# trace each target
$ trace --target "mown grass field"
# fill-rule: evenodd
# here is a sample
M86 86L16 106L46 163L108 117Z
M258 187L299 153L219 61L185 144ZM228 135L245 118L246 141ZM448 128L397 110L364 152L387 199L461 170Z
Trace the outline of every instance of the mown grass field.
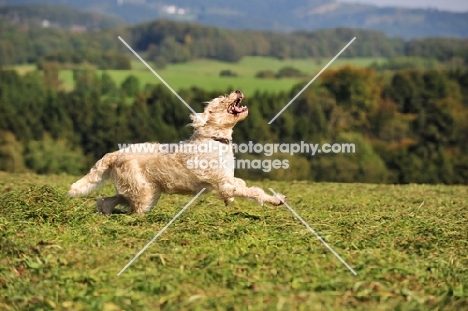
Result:
M94 198L113 192L109 185L91 198L71 199L64 195L76 177L60 176L14 175L0 172L0 310L154 310L160 308L165 310L467 310L468 306L468 186L343 184L296 182L248 182L266 189L270 187L288 196L289 204L359 273L355 277L284 207L261 207L252 202L238 200L227 208L212 194L202 196L118 278L118 273L143 246L154 237L192 197L188 196L163 196L158 205L151 213L144 215L115 214L107 217L94 212Z
M296 84L303 80L309 80L327 64L329 59L319 61L312 59L290 59L282 60L266 57L245 57L237 63L230 63L212 60L201 60L184 63L168 65L165 69L159 70L150 62L150 66L175 90L196 86L211 91L233 89L241 89L247 94L253 94L256 90L273 92L288 91ZM107 70L117 84L119 85L131 74L139 78L141 85L161 83L157 78L140 60L134 59L132 63L132 70ZM263 70L271 70L275 72L288 66L298 69L308 76L303 78L261 79L255 77L257 72ZM365 67L374 62L384 62L384 58L339 58L328 68L336 68L346 65L353 65L359 67ZM65 89L73 89L73 72L69 70L62 70L59 75L64 84ZM14 66L18 72L23 73L36 69L31 65ZM223 70L230 70L236 73L238 77L220 77L219 73Z

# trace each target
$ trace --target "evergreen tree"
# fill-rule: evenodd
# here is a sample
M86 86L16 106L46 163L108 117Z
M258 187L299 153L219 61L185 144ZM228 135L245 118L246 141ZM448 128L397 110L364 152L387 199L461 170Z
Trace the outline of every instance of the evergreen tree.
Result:
M127 97L135 97L138 93L140 89L140 84L139 80L136 76L132 75L129 75L123 82L121 86L122 91L124 92Z

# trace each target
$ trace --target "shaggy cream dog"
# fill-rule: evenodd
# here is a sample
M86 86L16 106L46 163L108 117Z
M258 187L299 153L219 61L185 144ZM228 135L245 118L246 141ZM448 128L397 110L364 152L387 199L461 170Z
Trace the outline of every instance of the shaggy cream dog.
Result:
M262 189L255 187L247 187L245 182L241 179L234 177L234 156L231 144L233 128L237 122L245 119L248 114L248 108L240 105L245 96L238 90L227 96L221 96L210 101L203 112L191 116L194 132L190 139L179 145L179 150L171 150L167 144L149 143L132 145L125 149L107 154L95 164L88 174L72 185L68 193L72 197L86 195L101 185L109 178L113 181L117 194L111 197L97 199L97 210L105 214L111 214L115 206L120 204L129 206L131 212L142 213L147 212L156 204L162 193L177 194L196 194L204 188L209 191L217 191L227 206L236 196L257 200L261 205L265 202L280 206L285 197L280 195L281 200L277 197L266 194Z

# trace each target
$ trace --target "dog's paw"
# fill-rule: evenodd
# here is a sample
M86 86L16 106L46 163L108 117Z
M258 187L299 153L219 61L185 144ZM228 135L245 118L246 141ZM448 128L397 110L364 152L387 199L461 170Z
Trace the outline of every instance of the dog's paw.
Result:
M225 206L227 206L235 200L233 199L235 198L232 197L224 199Z
M278 192L275 196L276 200L276 202L274 202L274 205L277 206L283 205L287 198L287 197L279 193Z
M80 191L79 190L76 186L76 183L72 184L67 194L70 197L78 197L80 195Z
M107 206L105 199L101 198L96 200L96 211L105 215L111 215L112 213L112 206L111 208L108 204Z

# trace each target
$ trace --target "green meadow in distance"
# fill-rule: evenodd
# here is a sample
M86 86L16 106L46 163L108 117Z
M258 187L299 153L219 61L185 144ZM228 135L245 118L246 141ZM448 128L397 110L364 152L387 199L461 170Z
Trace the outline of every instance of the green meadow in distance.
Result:
M245 94L253 94L256 90L272 92L289 91L293 86L302 81L308 81L314 76L328 63L329 59L292 59L280 60L268 57L259 57L249 56L236 63L230 63L213 60L200 60L176 64L169 64L165 69L158 69L150 61L149 65L174 89L177 90L194 86L210 91L217 90L242 89ZM141 86L148 84L160 84L159 79L142 63L137 59L132 61L132 70L104 70L113 77L115 82L119 85L130 75L135 75L140 81ZM306 76L299 78L263 79L255 77L256 73L263 70L270 70L276 73L283 67L292 67L301 71ZM366 67L375 62L385 62L384 58L339 58L331 64L328 70L346 65L350 65L358 67ZM69 90L73 88L73 70L61 70L59 76L64 84L64 88ZM35 70L35 65L21 65L13 67L20 73ZM230 70L238 75L234 77L220 77L219 73L223 70Z

